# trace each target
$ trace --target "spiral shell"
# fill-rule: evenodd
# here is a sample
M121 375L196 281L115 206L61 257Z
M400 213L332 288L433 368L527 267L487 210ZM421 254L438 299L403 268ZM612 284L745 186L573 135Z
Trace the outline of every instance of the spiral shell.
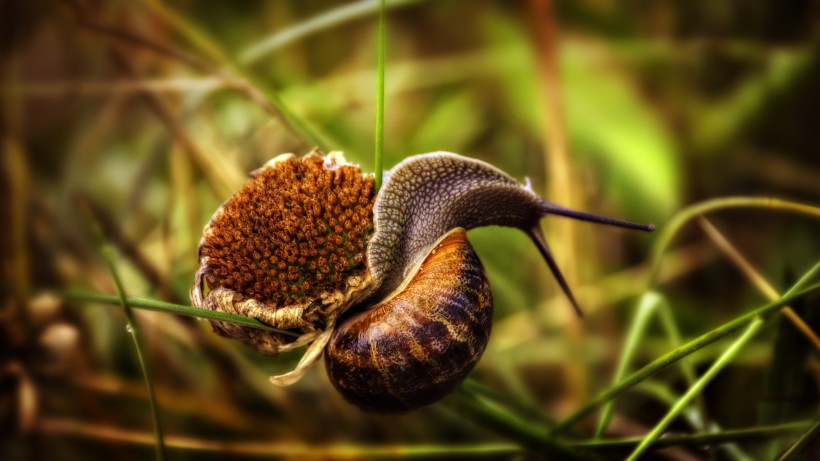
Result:
M325 351L325 364L331 382L347 400L365 410L376 412L405 412L436 401L453 390L470 372L481 356L489 340L493 308L490 288L481 262L467 239L463 227L449 232L436 243L405 283L381 303L344 321L333 333Z

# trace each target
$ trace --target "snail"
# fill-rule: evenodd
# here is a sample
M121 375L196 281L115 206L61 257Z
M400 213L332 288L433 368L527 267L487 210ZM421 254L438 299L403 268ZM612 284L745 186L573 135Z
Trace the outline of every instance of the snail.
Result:
M540 219L549 214L650 232L652 227L571 210L546 201L502 171L485 162L443 151L411 156L387 172L383 187L375 193L372 176L364 174L336 151L324 156L315 150L300 159L288 153L277 157L251 174L253 179L218 209L205 229L199 248L200 265L190 297L194 306L257 318L275 328L290 330L293 336L213 321L213 328L219 334L241 340L259 352L274 354L310 344L293 371L270 379L276 385L292 385L323 353L329 379L346 400L367 411L403 413L434 402L453 390L467 376L482 355L490 337L493 304L489 284L481 262L466 237L466 230L482 226L495 225L519 228L531 238L575 310L580 314L579 306L553 258L540 227Z

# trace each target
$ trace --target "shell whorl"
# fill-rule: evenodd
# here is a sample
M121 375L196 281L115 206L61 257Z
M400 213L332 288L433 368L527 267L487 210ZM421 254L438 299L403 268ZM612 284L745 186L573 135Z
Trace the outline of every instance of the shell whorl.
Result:
M405 412L434 402L453 390L467 375L478 361L488 342L492 320L492 301L490 288L480 261L468 241L464 228L456 228L434 243L424 260L409 277L410 282L405 284L390 297L371 309L350 317L335 330L325 351L326 366L331 382L347 400L366 410L376 412Z

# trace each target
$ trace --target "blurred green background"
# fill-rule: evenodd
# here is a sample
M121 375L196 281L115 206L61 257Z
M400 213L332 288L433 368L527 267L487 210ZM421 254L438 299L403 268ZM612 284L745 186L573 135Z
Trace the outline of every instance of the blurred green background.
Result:
M63 301L55 292L70 288L117 293L94 242L91 221L99 222L106 242L114 247L128 294L187 304L202 228L216 208L244 183L247 173L281 152L303 154L319 143L372 171L376 97L376 1L51 1L0 3L2 179L3 253L0 299L0 454L5 459L150 459L153 455L150 415L140 371L120 308ZM820 1L613 1L406 0L388 3L386 90L385 166L389 168L408 155L445 149L491 162L553 201L595 213L663 226L681 208L704 199L736 195L769 196L816 204L820 202L820 52ZM587 315L576 320L536 250L522 232L489 227L469 233L492 283L496 310L493 337L472 379L518 402L560 418L609 385L638 296L645 291L653 236L548 217L543 223L550 243ZM331 388L320 364L292 388L273 388L266 377L292 368L301 352L268 358L211 333L207 322L137 311L166 433L195 440L256 440L282 444L288 457L287 447L322 444L354 459L365 453L340 451L349 443L393 446L507 440L487 425L453 410L448 400L404 416L373 416L346 404ZM659 283L685 338L696 336L766 301L696 226L688 226L665 257ZM711 220L778 290L783 290L819 258L818 220L770 210L748 209L716 213ZM707 419L727 428L763 424L760 409L771 402L765 385L776 358L777 328L769 328L704 392ZM658 420L667 404L658 395L683 389L680 375L670 371L653 379L655 392L634 390L619 399L610 436L640 435ZM819 356L800 343L790 370L795 376L778 405L792 418L817 415ZM671 349L663 330L653 327L637 353L641 364ZM225 458L227 453L173 449L171 459ZM657 455L660 459L702 459L704 451L676 449ZM697 370L721 351L717 346L691 358ZM771 447L742 445L754 460ZM719 451L713 459L744 459ZM77 197L89 205L90 214L77 208ZM785 337L800 337L786 326Z

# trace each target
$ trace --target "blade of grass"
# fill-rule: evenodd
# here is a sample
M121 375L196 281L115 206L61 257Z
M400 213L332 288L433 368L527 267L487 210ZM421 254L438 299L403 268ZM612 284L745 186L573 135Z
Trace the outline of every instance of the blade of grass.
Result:
M695 204L678 212L661 231L652 250L650 278L650 287L656 284L662 258L671 242L684 225L693 219L703 214L723 209L738 208L765 208L783 211L789 211L820 218L820 207L767 197L751 197L740 196L736 197L726 197L709 200Z
M555 459L568 460L587 460L592 459L589 454L577 451L568 447L548 435L546 431L528 421L522 419L517 415L503 408L496 403L461 386L458 390L448 397L448 401L453 403L458 413L463 414L502 434L515 440L530 450Z
M786 461L793 460L820 432L820 417L817 417L811 427L796 440L778 459L778 461Z
M654 441L651 447L657 449L668 447L713 445L731 443L746 440L758 440L762 438L768 438L797 433L806 429L812 423L809 421L800 421L781 425L759 426L751 428L726 430L719 432L710 432L685 435L669 435ZM623 439L607 439L586 441L571 443L571 446L588 448L596 450L607 450L611 455L611 450L622 449L626 450L634 447L641 443L644 437L632 437Z
M526 402L520 400L516 398L517 394L502 393L494 390L471 378L467 378L462 384L470 393L488 398L513 409L521 415L533 420L547 427L554 425L556 421L542 410L539 406Z
M116 269L113 259L113 252L110 246L106 245L103 251L104 258L117 288L121 305L122 306L126 317L127 329L133 341L138 360L144 377L156 438L156 459L160 461L164 459L164 439L154 387L151 373L146 360L141 346L139 326L127 301L121 279Z
M550 433L554 435L564 431L605 403L644 380L708 345L713 343L743 327L754 318L768 315L797 299L820 292L820 283L816 283L804 289L800 289L816 276L820 271L820 262L818 262L779 300L757 308L726 323L696 338L656 359L611 388L601 393L584 406L558 424Z
M568 208L585 209L575 188L576 182L568 135L564 96L566 90L562 83L560 65L561 36L559 30L558 7L553 0L529 0L527 8L537 52L536 58L540 101L546 111L541 124L543 162L546 169L543 176L548 179L547 198ZM583 259L581 252L581 239L573 224L567 220L557 220L551 224L551 237L560 242L563 250L556 257L561 272L570 286L575 286L578 278L578 260ZM567 362L564 370L566 395L564 399L571 404L581 403L588 395L589 389L588 374L579 355ZM580 322L567 322L563 328L573 351L581 351L585 342L583 329ZM566 287L569 302L579 315L581 310Z
M426 445L410 445L392 446L338 444L323 446L313 446L285 442L227 441L168 435L166 442L166 447L194 452L210 452L237 456L302 457L336 459L367 458L399 458L466 457L491 456L494 460L503 455L523 454L521 447L515 444L505 443ZM54 417L44 417L38 425L37 430L47 435L75 437L98 441L115 442L122 444L145 445L153 444L153 435L128 429L122 429L110 426ZM745 440L756 440L798 433L810 427L812 421L801 421L788 424L729 430L718 433L704 433L668 436L654 442L653 449L674 446L695 446L712 445ZM574 442L568 442L569 446L588 449L608 454L611 459L613 450L627 450L640 443L641 438L616 439Z
M273 328L256 319L222 312L209 310L186 305L175 304L156 300L133 297L126 297L125 299L129 306L142 309L205 319L233 323L240 325L269 331L285 335L296 337L301 335L290 331ZM71 301L107 304L118 304L121 300L116 296L90 292L79 292L71 291L63 294L64 299Z
M168 24L177 30L187 39L211 59L230 74L239 76L242 83L236 87L269 113L283 119L285 123L296 135L300 136L313 146L327 150L328 144L323 137L304 121L295 115L279 96L278 92L264 82L256 78L247 71L241 63L233 58L231 54L224 51L217 40L184 15L167 4L156 0L142 0L143 5Z
M756 317L737 340L735 340L701 377L686 392L667 413L664 417L644 438L630 455L627 461L634 461L647 450L655 440L659 438L669 425L689 404L721 370L727 366L742 350L742 349L760 330L765 323L762 317Z
M701 215L698 220L701 227L712 240L715 244L741 271L752 283L759 291L771 301L778 299L780 295L769 283L723 235L709 220ZM809 325L789 306L783 306L783 313L793 324L798 330L802 332L818 351L820 351L820 338L814 333Z
M469 459L488 457L495 458L523 454L522 448L517 445L509 443L418 445L393 445L385 446L340 444L321 446L289 442L249 441L227 441L179 436L168 436L168 447L195 452L213 452L232 459L238 456L259 457L281 457L294 459L315 458L325 459L406 458L456 457ZM130 428L126 429L59 418L46 418L39 424L39 430L50 435L61 435L77 437L93 440L142 445L147 445L153 443L147 434L137 432Z
M266 55L291 43L317 32L375 13L380 9L384 9L384 0L362 0L357 2L339 6L286 29L272 34L249 46L239 54L238 62L243 65L250 65ZM418 3L423 0L387 0L387 6L393 8Z
M375 142L375 190L378 191L382 184L383 170L384 130L384 104L385 82L385 59L386 37L386 11L385 0L380 0L379 4L380 8L379 13L378 36L377 81L377 92Z
M674 383L667 383L663 381L648 379L633 388L633 391L645 394L658 402L671 408L680 397L680 393L674 387ZM698 428L703 426L702 421L700 421L701 415L693 409L689 409L693 411L686 412L684 416L689 426L695 430L703 430Z
M645 294L641 299L638 310L633 319L628 332L626 340L616 372L612 384L616 384L622 380L626 374L628 365L631 361L636 352L638 343L642 337L652 313L656 308L655 306L661 302L661 298L657 293L650 291ZM594 436L597 439L602 436L611 418L614 408L614 399L606 403L602 410Z
M639 342L642 338L649 320L653 314L657 315L672 347L678 347L682 342L680 334L668 304L665 299L660 293L653 291L648 291L641 299L638 310L627 335L627 340L621 355L621 359L613 382L613 386L625 377L628 365L634 356ZM614 400L610 400L603 408L596 432L595 437L600 438L603 434L612 416L614 405ZM689 361L681 360L679 364L684 378L690 386L695 383L695 372ZM703 424L699 424L697 429L703 429ZM703 412L699 410L699 417Z
M147 391L156 440L155 447L156 459L160 461L164 460L164 453L165 449L163 432L159 416L159 411L151 373L146 361L141 344L139 326L128 303L124 286L114 261L115 257L113 247L104 240L102 230L99 223L94 220L94 215L88 206L87 202L80 200L79 205L90 219L94 236L100 248L101 254L116 287L118 294L119 302L123 309L126 318L127 330L133 341L137 357L144 379Z
M656 309L658 304L662 302L662 297L654 291L649 291L642 296L638 309L633 319L628 331L625 344L621 356L613 381L613 386L621 381L625 376L628 370L628 365L632 360L637 350L637 346L642 338L652 314ZM614 399L606 403L602 410L594 436L597 439L602 437L612 416L614 408Z

